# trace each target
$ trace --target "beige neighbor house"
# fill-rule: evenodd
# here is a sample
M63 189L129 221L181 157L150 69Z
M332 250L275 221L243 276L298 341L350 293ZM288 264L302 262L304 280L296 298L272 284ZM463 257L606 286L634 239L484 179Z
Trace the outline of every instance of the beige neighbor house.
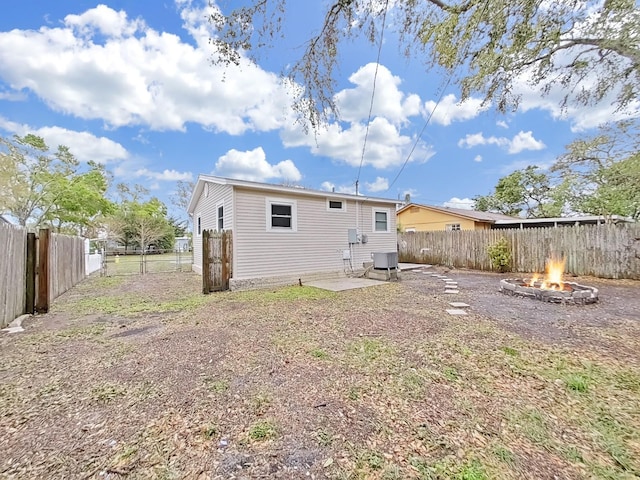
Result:
M229 288L236 289L291 283L333 276L343 276L351 272L363 270L363 262L371 261L373 252L397 252L396 217L396 200L344 194L201 175L198 179L187 209L193 221L193 270L202 274L202 234L204 230L231 230L233 235L232 277Z

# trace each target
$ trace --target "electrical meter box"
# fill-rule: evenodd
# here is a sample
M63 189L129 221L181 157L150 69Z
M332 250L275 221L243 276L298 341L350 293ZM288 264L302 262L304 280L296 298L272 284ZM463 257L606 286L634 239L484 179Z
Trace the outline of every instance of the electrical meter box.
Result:
M348 243L351 244L357 244L358 242L358 240L357 229L353 228L354 229L348 229Z

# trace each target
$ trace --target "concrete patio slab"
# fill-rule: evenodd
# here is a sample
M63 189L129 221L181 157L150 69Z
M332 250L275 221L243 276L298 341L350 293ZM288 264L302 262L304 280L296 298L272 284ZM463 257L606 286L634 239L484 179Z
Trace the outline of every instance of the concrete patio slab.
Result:
M425 268L429 268L433 265L424 264L406 263L398 262L398 266L401 271L405 271L414 270Z
M383 285L389 282L387 282L362 278L337 278L333 279L329 279L306 282L305 285L335 292L368 287Z

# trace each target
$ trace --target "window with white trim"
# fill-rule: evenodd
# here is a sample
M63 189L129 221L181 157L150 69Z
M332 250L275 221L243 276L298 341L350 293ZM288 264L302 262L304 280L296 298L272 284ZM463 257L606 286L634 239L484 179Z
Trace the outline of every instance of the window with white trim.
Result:
M295 200L273 199L266 198L267 231L297 231L297 204Z
M218 204L216 208L217 222L216 220L217 230L218 232L222 232L224 229L224 205L222 204Z
M372 231L375 233L389 233L389 209L380 209L372 208Z
M346 211L346 202L343 200L329 199L328 197L327 202L327 211Z
M446 230L449 231L457 231L461 230L461 225L459 224L447 224L446 226Z
M197 236L201 236L201 231L202 233L201 226L201 218L200 214L197 215L196 226L196 232Z

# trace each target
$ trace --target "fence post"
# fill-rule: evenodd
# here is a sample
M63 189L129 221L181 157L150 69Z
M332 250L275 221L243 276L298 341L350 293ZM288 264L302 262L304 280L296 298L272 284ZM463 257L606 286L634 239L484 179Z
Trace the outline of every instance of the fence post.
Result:
M209 237L210 235L208 230L203 230L202 235L202 268L203 290L203 294L209 294L211 291L210 264L210 252Z
M50 229L40 229L39 233L38 250L38 286L36 306L36 311L39 313L47 313L49 308L49 257L50 235Z
M25 276L25 313L32 314L35 312L36 288L36 255L37 251L36 246L36 237L35 233L27 233Z
M228 238L228 232L224 231L221 235L221 252L222 256L221 261L222 262L221 269L222 278L221 281L221 286L222 290L228 290L229 286L229 279L228 256L228 249L229 245Z

